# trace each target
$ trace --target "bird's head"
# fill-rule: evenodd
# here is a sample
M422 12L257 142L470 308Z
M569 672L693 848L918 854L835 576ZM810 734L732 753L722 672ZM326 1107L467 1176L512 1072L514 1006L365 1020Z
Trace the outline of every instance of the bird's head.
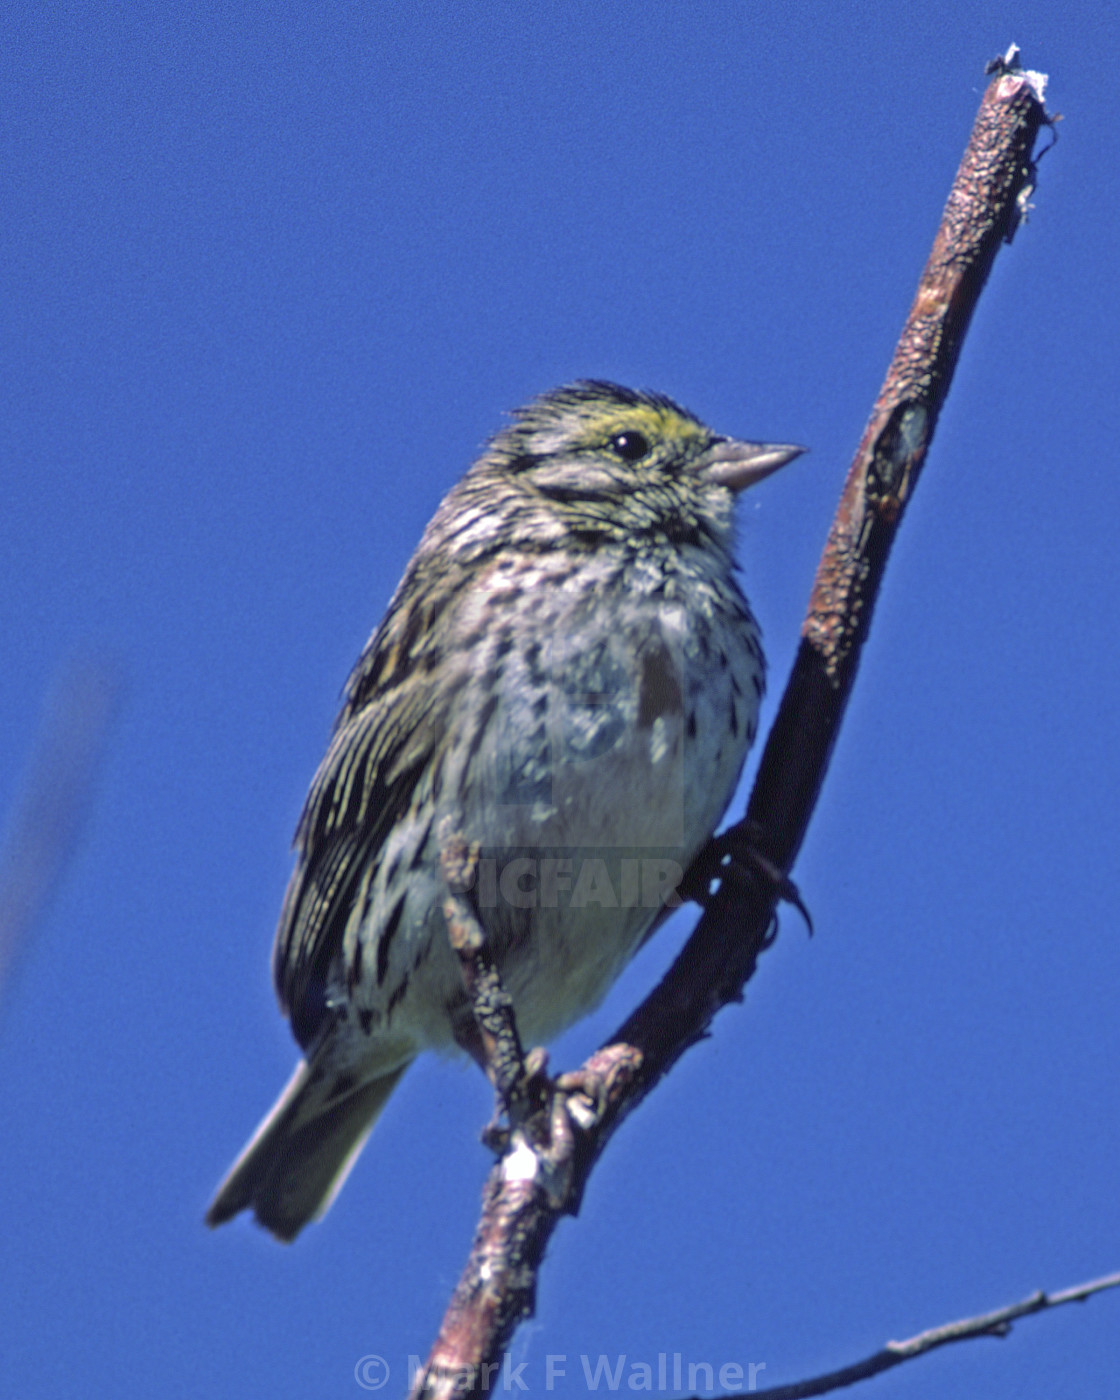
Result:
M515 413L513 422L495 437L464 483L489 491L499 489L519 518L576 537L589 546L612 539L635 541L658 536L675 544L726 541L730 535L733 497L798 456L804 449L791 445L741 441L716 434L695 416L663 395L627 389L605 381L580 381L545 394Z

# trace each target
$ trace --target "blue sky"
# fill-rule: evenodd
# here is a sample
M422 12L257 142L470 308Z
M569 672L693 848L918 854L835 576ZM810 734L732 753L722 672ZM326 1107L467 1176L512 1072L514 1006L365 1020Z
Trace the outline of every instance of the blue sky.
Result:
M1115 14L1103 3L765 5L697 3L184 5L11 5L0 25L2 186L0 815L17 804L51 688L81 657L117 667L123 694L83 839L0 1007L1 1355L11 1395L357 1396L356 1362L381 1354L400 1393L409 1354L425 1353L468 1246L487 1159L477 1140L491 1097L475 1069L431 1060L410 1072L327 1220L284 1249L243 1220L212 1235L200 1221L211 1191L297 1058L269 986L268 957L296 819L348 671L436 504L507 410L553 384L589 374L669 392L725 433L808 443L812 451L741 504L740 558L771 661L771 716L840 485L906 312L984 84L983 62L1017 40L1064 118L1027 226L999 258L894 557L831 774L795 874L818 927L813 941L791 914L746 995L619 1134L592 1181L580 1219L559 1229L513 1362L542 1394L547 1354L569 1358L556 1393L587 1394L579 1356L740 1364L771 1384L835 1366L927 1326L1120 1268L1117 873L1117 366ZM863 1392L893 1398L1111 1393L1120 1360L1115 1294L903 1368ZM623 1018L679 947L688 920L667 927L596 1013L552 1048L555 1065L573 1065Z

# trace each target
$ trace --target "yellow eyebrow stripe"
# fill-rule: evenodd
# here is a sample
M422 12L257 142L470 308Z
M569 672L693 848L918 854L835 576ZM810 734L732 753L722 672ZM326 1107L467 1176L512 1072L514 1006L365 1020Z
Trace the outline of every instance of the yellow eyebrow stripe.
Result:
M574 440L573 446L596 446L620 433L630 431L642 432L653 442L660 440L686 440L706 437L706 430L699 424L667 407L640 404L622 409L617 408L584 419L578 438Z

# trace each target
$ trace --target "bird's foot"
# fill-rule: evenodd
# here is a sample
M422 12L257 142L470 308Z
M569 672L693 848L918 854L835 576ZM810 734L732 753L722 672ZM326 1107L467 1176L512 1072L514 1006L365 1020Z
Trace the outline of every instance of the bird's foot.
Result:
M553 1082L557 1094L564 1096L567 1113L580 1129L588 1131L597 1124L602 1117L608 1103L608 1085L604 1076L586 1065L579 1069L562 1074Z
M507 1087L496 1087L494 1115L482 1132L482 1142L501 1158L509 1149L512 1135L540 1116L554 1095L554 1084L547 1074L548 1052L542 1046L531 1050L525 1055L520 1072Z
M717 881L727 880L754 885L760 875L769 884L778 899L795 907L804 919L811 936L814 930L811 916L795 883L759 849L757 842L758 833L753 824L743 821L718 836L712 838L689 868L678 888L681 899L688 899L707 907Z

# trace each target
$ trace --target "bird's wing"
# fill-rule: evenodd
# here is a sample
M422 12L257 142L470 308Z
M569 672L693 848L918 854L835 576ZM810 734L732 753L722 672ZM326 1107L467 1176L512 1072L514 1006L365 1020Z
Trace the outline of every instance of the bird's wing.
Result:
M428 764L447 725L449 712L468 673L452 664L433 665L453 606L434 614L429 601L422 611L397 600L361 658L347 686L347 698L327 752L315 776L296 832L297 863L287 890L273 949L273 972L278 995L304 1048L313 1040L326 1013L324 998L329 965L339 950L359 886L391 830L419 796L417 789L432 780Z

